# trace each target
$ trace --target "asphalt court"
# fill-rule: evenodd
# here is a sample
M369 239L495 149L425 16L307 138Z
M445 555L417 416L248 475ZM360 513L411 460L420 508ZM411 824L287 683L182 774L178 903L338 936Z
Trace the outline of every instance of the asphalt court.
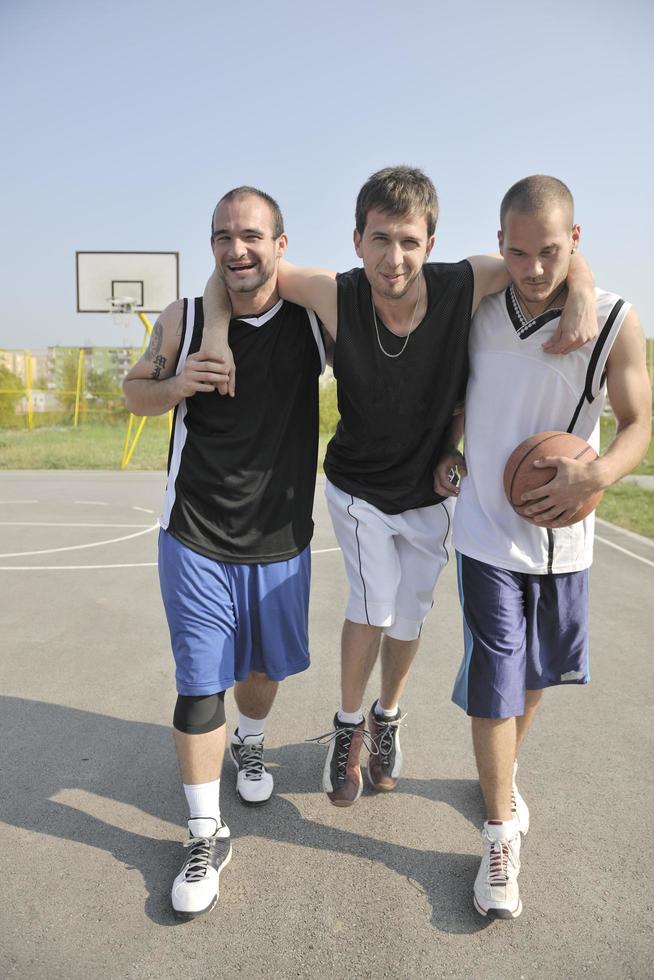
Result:
M267 733L267 754L277 787L271 804L253 811L237 803L229 760L223 773L222 806L234 839L234 858L222 877L220 903L212 914L182 927L175 924L168 905L169 885L181 862L184 811L169 730L174 695L170 654L156 575L157 521L166 481L163 473L27 471L0 473L0 577L3 599L3 656L0 661L0 778L0 850L5 855L0 937L3 977L180 977L192 972L201 977L525 977L645 977L651 975L650 819L653 799L651 769L652 600L654 544L599 521L591 590L591 685L550 692L521 762L521 789L532 810L532 827L524 845L521 890L526 909L515 923L487 923L471 909L470 892L478 861L482 813L466 719L448 700L462 649L453 562L441 579L403 706L405 769L397 793L377 797L367 789L356 807L344 811L329 806L319 790L324 747L304 740L327 731L338 702L338 638L347 591L320 484L316 496L311 625L312 668L282 685Z

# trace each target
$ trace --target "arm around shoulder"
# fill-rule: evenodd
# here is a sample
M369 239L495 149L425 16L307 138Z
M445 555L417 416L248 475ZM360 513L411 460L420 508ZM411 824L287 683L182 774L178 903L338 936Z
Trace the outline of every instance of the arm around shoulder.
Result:
M475 313L482 299L508 287L510 280L503 258L499 255L473 255L467 259L473 270L474 286L472 313Z
M337 324L337 294L336 273L320 268L300 267L283 259L279 262L278 273L278 283L279 293L282 298L315 311L332 340L336 340Z
M598 331L594 279L591 269L582 255L575 251L571 258L566 282L568 294L562 313L558 329L548 342L543 345L544 352L550 354L566 354L582 346L596 337Z

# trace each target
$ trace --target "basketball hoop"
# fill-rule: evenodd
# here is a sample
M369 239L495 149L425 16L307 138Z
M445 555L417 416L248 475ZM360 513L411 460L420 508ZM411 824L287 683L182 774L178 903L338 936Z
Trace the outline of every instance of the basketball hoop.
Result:
M135 310L135 301L132 297L122 296L118 297L112 296L108 300L113 322L115 325L125 327L129 325L130 319Z

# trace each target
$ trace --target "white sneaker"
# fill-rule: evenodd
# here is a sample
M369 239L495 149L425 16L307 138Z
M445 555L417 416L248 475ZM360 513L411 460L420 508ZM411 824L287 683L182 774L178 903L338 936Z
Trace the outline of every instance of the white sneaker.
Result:
M518 768L518 763L515 759L513 768L511 806L512 816L517 823L520 833L524 835L528 833L530 822L529 808L518 790L516 783L516 776Z
M216 830L212 836L202 837L190 835L184 846L188 850L188 854L180 872L173 882L171 897L175 918L182 921L187 921L211 910L217 902L219 893L219 879L221 871L231 860L232 853L229 828L223 823L219 825L213 820ZM189 821L190 826L197 821ZM203 820L203 825L209 821Z
M518 830L504 824L497 825L486 822L482 834L483 854L481 864L474 885L473 899L476 910L485 917L490 914L500 918L515 918L520 915L522 908L517 879L520 868L520 846L521 838ZM512 836L507 837L507 829Z
M257 736L246 736L241 740L237 731L232 735L230 747L230 756L237 769L237 794L242 803L253 806L266 803L272 795L274 782L272 774L268 771L263 763L263 740L252 741Z

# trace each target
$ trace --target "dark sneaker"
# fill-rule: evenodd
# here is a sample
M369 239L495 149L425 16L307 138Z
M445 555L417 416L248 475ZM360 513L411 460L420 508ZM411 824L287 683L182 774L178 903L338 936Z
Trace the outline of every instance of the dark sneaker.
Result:
M238 798L246 805L255 806L266 803L271 797L273 790L273 777L263 764L263 741L252 741L253 736L245 736L242 740L236 731L232 737L230 747L230 756L237 769L237 781L236 786Z
M388 719L378 716L375 712L373 703L368 720L368 728L373 744L372 750L369 756L367 766L367 777L372 788L378 791L390 791L396 787L400 775L402 764L402 755L400 744L399 726L402 720L401 712L399 708L394 718Z
M363 721L356 725L340 722L337 714L334 719L334 731L319 737L316 741L329 740L329 749L323 772L323 788L332 804L343 807L352 805L359 799L363 786L363 782L360 765L360 755L364 739L366 734Z
M206 837L190 836L183 846L188 849L188 854L181 870L173 882L171 897L175 918L181 921L187 921L212 910L218 900L220 872L231 860L232 853L229 828L222 821L212 836Z

